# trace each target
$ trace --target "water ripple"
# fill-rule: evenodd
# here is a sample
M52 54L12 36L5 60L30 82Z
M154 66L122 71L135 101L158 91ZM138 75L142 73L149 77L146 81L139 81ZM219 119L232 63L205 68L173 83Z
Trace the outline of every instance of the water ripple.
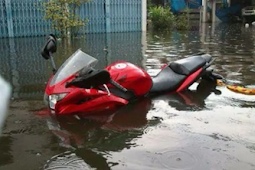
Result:
M74 153L70 152L66 152L61 154L60 154L53 157L49 160L47 162L45 166L44 165L44 170L89 170L93 169L80 158Z
M156 153L157 156L156 157L159 161L161 165L165 167L166 169L177 170L181 170L179 169L185 170L194 169L198 164L198 159L195 154L182 150L176 150L166 149L165 151L159 152Z

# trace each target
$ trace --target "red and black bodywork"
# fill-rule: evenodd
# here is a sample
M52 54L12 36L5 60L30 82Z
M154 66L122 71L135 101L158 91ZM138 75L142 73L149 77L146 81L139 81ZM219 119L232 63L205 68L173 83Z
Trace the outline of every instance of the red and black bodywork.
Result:
M134 100L147 96L165 93L171 93L180 92L186 89L198 79L213 72L208 69L211 64L213 58L209 55L199 55L186 58L170 63L164 66L157 76L151 77L146 71L131 63L123 61L114 63L108 66L104 69L98 70L94 69L93 64L97 60L79 50L63 64L48 82L45 92L45 98L49 104L50 108L55 111L56 114L72 114L98 112L103 111L125 105ZM43 49L42 55L46 58L51 58L53 63L53 70L56 70L51 54L57 48L52 48L56 46L54 37L50 37ZM70 72L71 66L73 64L74 73ZM63 75L66 71L68 75Z

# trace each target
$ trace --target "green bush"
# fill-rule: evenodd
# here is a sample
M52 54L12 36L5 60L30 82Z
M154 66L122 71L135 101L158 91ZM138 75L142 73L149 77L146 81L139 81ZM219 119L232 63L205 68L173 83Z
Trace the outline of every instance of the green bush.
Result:
M153 8L153 5L151 1L152 0L147 0L147 10L149 11L152 6Z
M44 2L43 0L42 4L43 6L43 10L45 13L44 19L52 21L51 22L52 28L57 31L59 31L62 37L67 37L69 30L71 35L79 28L84 27L87 20L79 18L80 17L76 15L76 8L77 8L83 3L87 2L89 0L51 0Z
M189 27L189 16L188 9L184 10L184 13L177 15L175 15L171 12L169 7L167 8L165 8L161 6L157 7L158 6L151 6L149 9L149 16L150 22L148 23L151 23L154 30L155 29L162 30L176 28L174 29L181 30L187 30Z
M185 30L189 29L190 25L189 26L189 21L188 16L189 18L188 14L189 15L188 13L184 13L184 14L177 15L175 18L175 28L178 30Z
M154 29L161 29L172 28L174 25L175 18L173 14L170 10L170 8L166 8L159 6L153 6L155 7L151 7L149 11L149 18L151 21L152 25Z

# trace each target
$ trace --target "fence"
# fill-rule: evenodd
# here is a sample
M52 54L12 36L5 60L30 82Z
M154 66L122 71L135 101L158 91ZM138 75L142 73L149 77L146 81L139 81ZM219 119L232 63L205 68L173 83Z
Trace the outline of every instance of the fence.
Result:
M146 17L142 15L146 15L146 0L92 0L82 5L78 10L78 14L81 18L90 20L86 25L81 32L88 33L120 32L137 31L141 31L143 27L142 24L146 25ZM50 25L50 21L43 20L44 14L41 4L42 0L0 0L0 37L14 37L35 36L39 36L49 34L53 31Z
M0 51L1 55L0 60L0 75L4 77L12 86L13 96L16 99L42 99L45 87L51 73L50 62L43 59L40 55L40 50L44 43L44 37L27 37L25 38L6 38L0 40ZM57 66L59 66L75 51L80 48L85 52L99 60L97 67L99 68L103 68L113 62L120 60L124 60L142 66L143 58L141 41L142 42L142 32L128 32L126 33L88 34L85 38L73 39L69 41L58 41L58 51L54 56Z

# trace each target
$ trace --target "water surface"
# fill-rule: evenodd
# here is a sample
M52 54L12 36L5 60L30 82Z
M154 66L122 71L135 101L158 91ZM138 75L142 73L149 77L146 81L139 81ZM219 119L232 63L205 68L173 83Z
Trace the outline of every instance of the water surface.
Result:
M11 84L13 88L12 100L8 116L0 142L0 169L104 169L194 169L198 170L213 169L250 170L255 169L255 113L255 97L235 93L228 90L224 87L217 87L215 91L212 84L204 82L190 86L191 91L180 94L160 96L152 99L147 98L129 105L114 113L97 116L84 120L79 120L73 116L53 117L45 116L42 111L45 107L42 101L45 85L50 74L50 64L39 56L39 52L44 41L43 37L35 38L1 39L0 44L0 72ZM85 38L59 42L58 52L55 56L58 66L78 48L99 59L98 67L102 68L117 60L127 60L142 67L152 73L166 63L195 53L204 52L211 54L216 61L212 67L216 72L221 74L231 82L248 86L254 87L255 57L254 52L255 28L245 28L238 24L230 25L219 24L215 26L205 25L195 31L160 33L161 32L104 34L89 34Z

